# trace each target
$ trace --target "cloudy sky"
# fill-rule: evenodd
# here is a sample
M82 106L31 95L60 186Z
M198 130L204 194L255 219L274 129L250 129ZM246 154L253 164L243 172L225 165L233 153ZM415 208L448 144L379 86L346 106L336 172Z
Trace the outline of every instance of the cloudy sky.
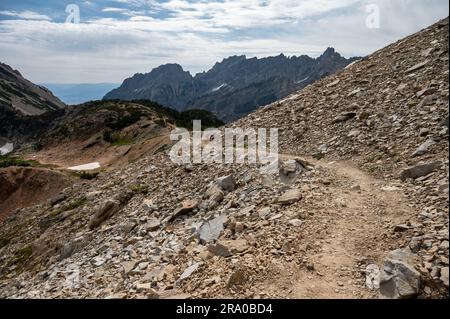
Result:
M165 63L178 63L193 74L209 69L214 63L228 56L245 54L249 57L263 57L283 53L288 56L306 54L317 57L330 45L345 56L362 56L370 53L427 26L448 15L449 7L447 0L210 0L101 0L97 1L55 0L38 1L26 0L0 0L0 61L8 64L22 72L24 76L37 83L99 83L104 82L121 83L123 79L139 72L149 72L152 68ZM70 4L77 5L80 13L80 24L72 23L73 12L66 12ZM375 17L379 11L379 26Z

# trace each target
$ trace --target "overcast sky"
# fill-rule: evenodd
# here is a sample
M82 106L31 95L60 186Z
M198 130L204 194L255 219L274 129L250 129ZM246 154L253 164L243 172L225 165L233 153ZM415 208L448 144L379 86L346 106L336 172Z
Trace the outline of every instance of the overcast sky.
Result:
M167 63L178 63L193 74L209 69L217 61L231 55L242 55L262 57L283 53L288 56L305 54L317 57L330 45L346 57L367 55L393 42L417 31L447 16L449 9L448 0L216 0L209 1L201 0L130 0L70 1L52 0L42 1L20 0L0 0L0 61L8 64L17 69L30 80L37 83L98 83L105 82L120 83L126 78L138 72L144 73L159 65ZM80 11L80 24L65 23L69 14L66 10L68 4L76 4ZM367 12L367 5L376 4L379 9L379 28L373 28L376 11ZM372 21L369 28L366 21Z

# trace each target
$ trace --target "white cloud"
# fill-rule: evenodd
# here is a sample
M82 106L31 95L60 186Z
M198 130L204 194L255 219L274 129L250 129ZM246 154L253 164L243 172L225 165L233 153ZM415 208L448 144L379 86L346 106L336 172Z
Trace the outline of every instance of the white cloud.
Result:
M5 11L0 11L0 15L10 16L22 19L29 20L39 20L50 21L52 20L49 16L40 14L33 11L29 11L29 10L19 12L15 11L11 11L3 10Z
M3 61L18 69L33 81L43 83L119 82L137 72L147 72L158 65L166 63L177 63L194 73L208 69L217 61L234 54L243 54L260 57L281 54L318 56L330 45L346 56L366 55L422 28L446 16L448 5L447 0L371 0L370 3L379 4L381 12L381 29L372 30L365 28L366 11L364 6L370 1L344 0L283 0L261 1L253 0L197 1L193 3L182 0L172 0L162 3L134 0L117 0L115 2L139 4L145 3L144 7L129 9L135 13L126 19L101 18L75 25L45 21L7 20L0 21L0 45ZM157 14L150 16L141 12L148 10L164 11L166 18L159 18ZM103 8L108 12L120 12L111 7Z
M129 12L130 10L122 8L108 7L101 9L102 12L109 12L118 13Z

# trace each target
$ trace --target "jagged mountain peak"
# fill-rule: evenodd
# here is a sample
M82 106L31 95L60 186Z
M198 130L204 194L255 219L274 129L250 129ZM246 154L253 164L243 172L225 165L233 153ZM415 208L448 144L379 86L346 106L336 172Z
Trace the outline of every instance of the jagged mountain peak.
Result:
M126 100L141 99L150 99L176 109L190 109L197 108L209 110L217 114L222 120L229 121L245 115L261 106L274 101L285 96L294 90L305 86L324 76L343 68L354 60L342 58L334 49L328 49L320 59L314 59L304 55L299 57L294 56L289 58L282 53L276 56L261 58L249 58L245 55L233 55L218 62L208 71L197 74L193 77L177 64L167 64L156 68L147 74L139 74L126 80L121 87L110 92L103 98L108 99L122 99Z

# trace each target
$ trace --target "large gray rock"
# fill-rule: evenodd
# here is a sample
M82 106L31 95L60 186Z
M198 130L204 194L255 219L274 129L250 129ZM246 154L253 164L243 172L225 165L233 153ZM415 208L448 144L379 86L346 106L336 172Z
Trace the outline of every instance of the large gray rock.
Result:
M217 179L217 181L220 187L225 191L230 192L234 191L236 186L234 177L233 175L229 175L227 176L221 177Z
M383 269L380 275L380 292L383 297L393 299L407 299L415 297L419 293L421 280L420 273L413 267L415 256L408 248L404 249L400 249L390 252L385 260Z
M198 236L202 243L209 243L218 239L224 229L224 223L226 222L227 218L225 215L221 215L211 220L204 222L200 227L197 232Z
M412 155L412 157L415 157L423 155L427 153L430 147L431 147L437 143L432 139L430 139L428 140L418 147Z
M415 179L429 174L436 170L442 165L442 161L433 161L435 162L430 162L428 163L415 165L405 169L401 172L400 177L403 181L409 178Z
M85 234L74 239L62 246L62 247L60 251L60 260L63 260L71 256L77 252L81 250L86 246L87 246L92 239L92 235L90 234Z

